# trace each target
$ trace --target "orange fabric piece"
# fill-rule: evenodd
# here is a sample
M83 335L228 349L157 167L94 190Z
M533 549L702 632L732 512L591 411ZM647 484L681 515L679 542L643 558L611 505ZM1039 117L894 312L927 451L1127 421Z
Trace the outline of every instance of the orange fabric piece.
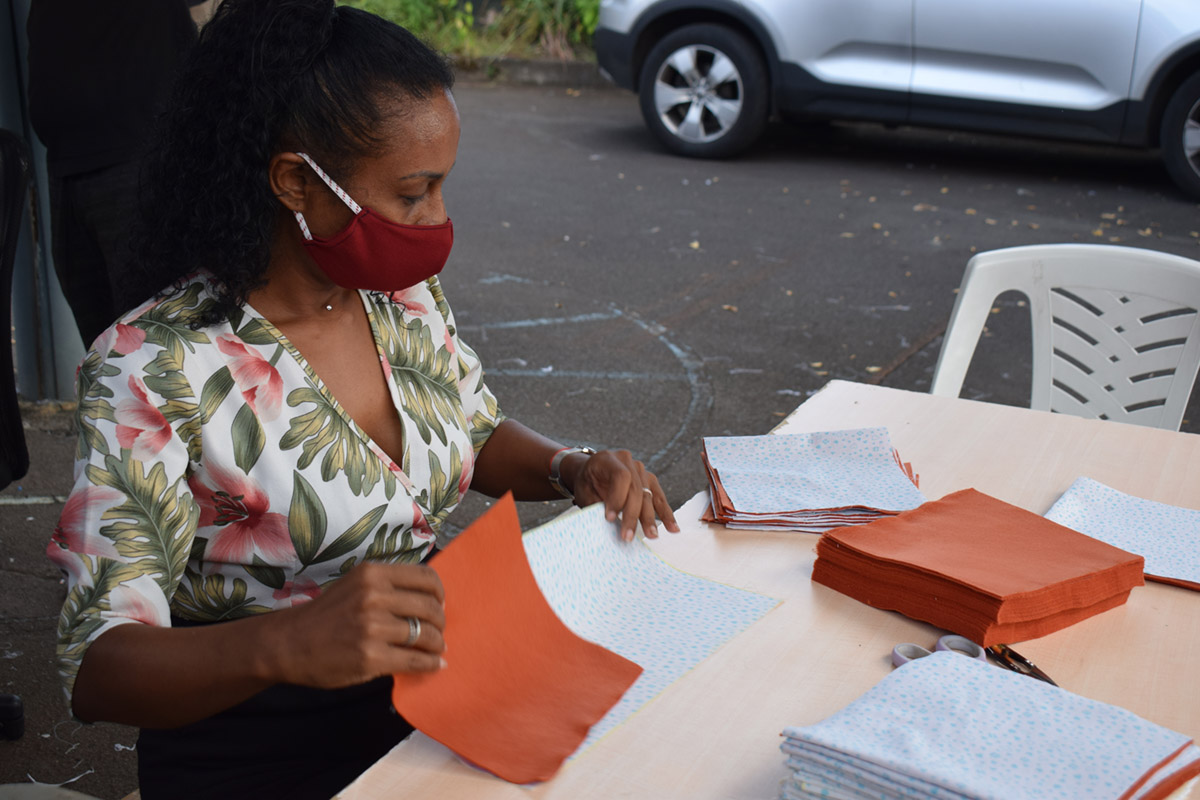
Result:
M435 673L394 675L393 703L398 712L414 726L470 762L514 783L526 783L548 780L583 741L592 725L605 715L643 671L637 664L573 634L557 617L539 590L525 554L516 509L511 495L506 495L429 563L443 581L446 599L446 667Z
M984 646L1041 637L1123 603L1134 586L1142 585L1143 558L1063 527L1037 515L969 488L903 513L861 526L839 528L824 534L818 544L812 579L875 607L892 610L968 637Z

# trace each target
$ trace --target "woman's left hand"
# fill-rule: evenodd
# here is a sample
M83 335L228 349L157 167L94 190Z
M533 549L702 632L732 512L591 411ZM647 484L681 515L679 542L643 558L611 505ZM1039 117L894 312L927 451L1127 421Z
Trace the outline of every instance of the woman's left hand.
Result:
M612 521L620 520L621 537L625 541L632 541L638 522L647 538L655 538L658 534L656 515L669 532L679 532L679 528L657 478L625 450L599 452L585 459L575 475L573 490L576 504L582 507L598 502L605 503L607 520Z

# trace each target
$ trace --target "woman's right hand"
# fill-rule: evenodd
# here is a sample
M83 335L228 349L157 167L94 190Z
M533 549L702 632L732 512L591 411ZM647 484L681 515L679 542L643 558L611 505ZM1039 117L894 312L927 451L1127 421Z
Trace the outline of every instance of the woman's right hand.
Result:
M278 652L281 682L330 689L355 685L398 672L430 672L443 667L444 591L438 574L425 565L366 563L354 567L346 576L333 582L316 599L282 613L274 642ZM416 641L408 645L411 632L410 618L420 621L420 632Z

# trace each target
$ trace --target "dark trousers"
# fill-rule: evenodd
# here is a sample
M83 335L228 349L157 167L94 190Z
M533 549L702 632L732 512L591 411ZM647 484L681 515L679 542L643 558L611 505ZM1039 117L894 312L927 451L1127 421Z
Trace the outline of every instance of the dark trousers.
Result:
M411 733L413 729L391 706L392 678L384 677L363 685L336 690L324 690L288 685L275 686L234 707L202 721L171 730L141 730L137 747L140 791L143 800L227 800L285 798L289 800L328 800ZM184 626L190 623L173 619L173 625Z
M137 162L126 162L91 172L50 179L50 191L52 226L52 251L56 273L86 348L122 313L129 309L119 308L116 301L124 276L124 267L130 255L129 239L137 208L139 168Z

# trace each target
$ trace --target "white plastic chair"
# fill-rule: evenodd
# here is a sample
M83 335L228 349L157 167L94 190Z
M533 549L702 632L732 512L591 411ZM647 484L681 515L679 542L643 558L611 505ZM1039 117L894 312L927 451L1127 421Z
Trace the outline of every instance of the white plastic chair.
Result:
M1200 261L1136 248L1083 244L1055 244L1017 247L976 254L968 263L944 339L930 392L937 395L957 396L995 297L1013 289L1025 293L1031 310L1033 346L1031 408L1174 430L1179 429L1200 362Z

